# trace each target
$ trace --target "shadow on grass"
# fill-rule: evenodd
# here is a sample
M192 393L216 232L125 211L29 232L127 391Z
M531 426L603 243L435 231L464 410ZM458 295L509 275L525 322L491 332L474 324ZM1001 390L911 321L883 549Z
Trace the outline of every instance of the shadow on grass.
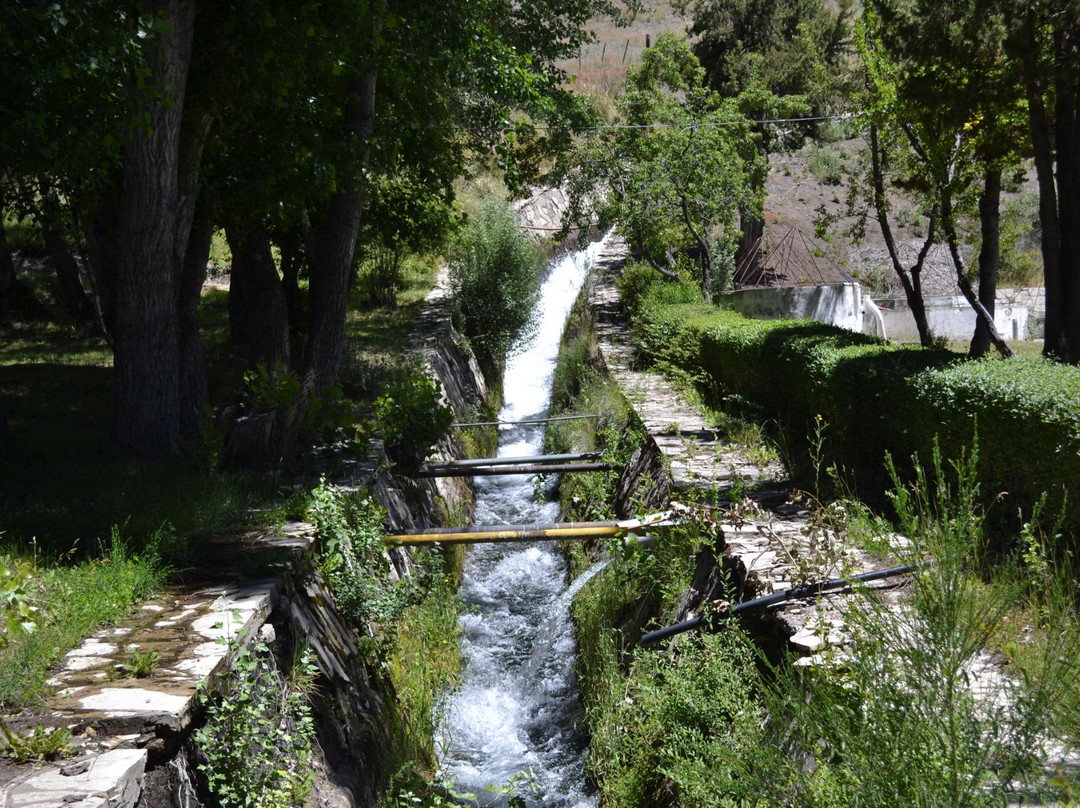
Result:
M0 384L8 412L12 441L0 454L0 540L16 552L27 553L36 539L37 551L47 556L65 553L78 543L80 550L94 549L114 525L121 525L134 544L167 521L178 535L197 543L202 536L241 517L246 509L272 494L273 481L248 476L218 474L193 460L137 461L126 456L111 442L112 368L47 363L0 366ZM180 545L162 548L169 555L183 552Z

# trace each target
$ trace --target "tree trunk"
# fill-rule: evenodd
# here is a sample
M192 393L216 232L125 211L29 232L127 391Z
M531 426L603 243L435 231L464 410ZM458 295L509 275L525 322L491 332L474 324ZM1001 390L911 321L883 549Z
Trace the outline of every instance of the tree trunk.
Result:
M229 309L233 340L248 345L251 366L263 363L272 368L279 363L288 369L290 358L288 317L284 292L272 254L269 234L265 227L254 226L248 229L228 228L227 233L233 258L230 280Z
M279 243L281 257L282 287L284 294L289 325L295 326L301 319L299 279L299 273L302 260L301 249L301 242L294 233L289 232Z
M199 331L198 312L214 228L208 217L194 223L186 250L179 295L178 310L180 361L180 429L182 439L192 439L200 434L200 417L209 403L205 359Z
M157 0L149 4L148 12L167 21L166 29L146 41L145 58L154 83L163 88L164 98L151 110L149 126L137 128L124 147L122 197L118 224L114 346L116 387L115 436L120 443L141 456L180 455L180 370L179 291L187 234L181 238L177 228L180 196L180 136L187 76L190 63L195 19L195 0Z
M39 220L42 228L44 242L56 275L64 307L80 333L90 333L99 327L95 307L83 285L77 261L60 226L58 206L54 190L43 182L42 187L43 203Z
M921 285L921 272L935 236L935 222L931 216L926 239L915 264L909 272L902 264L892 231L888 213L882 150L876 126L871 125L870 132L872 167L873 202L879 224L894 271L900 280L910 309L914 318L920 338L920 344L927 348L933 344L933 335L929 327Z
M740 277L753 276L757 271L761 258L761 252L765 223L762 217L753 215L752 212L740 210L740 220L741 236L734 264L740 269Z
M1057 358L1072 364L1080 363L1080 141L1080 21L1080 11L1074 2L1059 10L1055 20L1055 128L1057 192L1060 245L1061 332L1058 341Z
M999 206L1001 190L1001 168L988 168L984 174L984 188L979 200L981 239L978 270L979 277L978 300L992 320L994 315L998 276L1000 265L1000 217ZM977 317L975 329L968 353L973 357L980 357L988 353L991 343L989 330L982 318Z
M0 323L4 322L17 281L16 273L13 258L5 229L0 220Z
M0 450L10 443L11 437L10 429L2 393L0 393Z
M311 277L309 294L311 310L310 330L304 357L302 377L306 394L317 393L331 383L338 371L344 350L348 287L361 220L365 192L361 168L367 163L368 147L367 143L374 131L376 76L366 75L351 83L343 127L345 135L352 140L352 146L360 152L357 168L350 187L335 196L331 204L329 216L313 250L309 251Z

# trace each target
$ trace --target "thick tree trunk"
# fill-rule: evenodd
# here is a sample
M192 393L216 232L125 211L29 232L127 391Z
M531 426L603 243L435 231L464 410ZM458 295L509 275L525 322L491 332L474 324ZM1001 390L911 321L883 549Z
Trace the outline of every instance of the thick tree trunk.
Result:
M248 345L252 367L261 362L270 367L280 364L287 369L290 361L288 316L284 291L272 254L269 234L265 227L255 226L249 229L230 228L227 233L233 258L230 280L229 309L233 340Z
M165 96L151 113L149 127L137 129L124 146L122 198L119 214L114 337L116 389L115 435L120 444L145 457L180 454L180 370L179 293L185 244L178 233L180 137L188 68L190 64L195 15L195 0L159 0L150 3L149 12L166 20L169 27L148 42L145 56L154 82L163 88Z
M1060 237L1061 331L1058 341L1058 359L1074 364L1080 363L1080 141L1080 31L1080 9L1073 2L1062 9L1056 17L1055 60L1055 128L1057 192Z
M180 427L182 439L192 439L200 434L200 416L209 404L205 359L199 331L198 312L214 227L208 218L193 225L186 250L179 296L178 318L180 357Z
M309 256L311 264L310 290L311 322L303 363L303 380L305 393L318 393L332 382L338 371L344 350L348 289L362 213L365 192L361 170L357 170L351 187L336 195L332 202L329 216ZM367 164L368 142L374 130L376 76L367 74L352 83L343 126L345 133L359 153L357 169Z
M999 206L1001 191L1001 168L988 168L984 174L984 186L979 202L981 241L978 269L979 277L978 300L992 320L994 315L998 276L1000 265L1000 217ZM991 344L990 333L983 319L977 317L975 330L969 348L970 356L981 357L987 353Z

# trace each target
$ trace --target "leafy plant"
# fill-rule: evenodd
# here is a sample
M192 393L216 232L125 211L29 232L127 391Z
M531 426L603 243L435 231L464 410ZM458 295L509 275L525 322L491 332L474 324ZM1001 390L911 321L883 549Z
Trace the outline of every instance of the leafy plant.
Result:
M0 649L6 648L12 637L22 633L30 633L37 629L36 617L37 607L33 605L33 598L31 590L31 581L33 577L32 567L26 562L6 556L0 556Z
M451 252L450 261L454 322L486 360L485 364L497 366L519 337L528 336L537 325L536 303L539 297L541 273L546 262L543 251L522 233L508 204L496 197L484 201Z
M50 730L38 723L33 730L24 735L9 729L4 723L0 721L0 738L4 743L0 753L19 763L52 761L59 758L72 756L75 752L71 745L72 737L70 731L65 727L60 727Z
M147 678L151 676L159 661L160 657L159 653L151 649L146 650L135 648L128 662L119 665L118 669L122 676L137 678Z
M201 699L207 710L207 724L194 734L205 759L199 768L221 808L288 808L303 802L311 786L310 762L314 729L306 693L297 683L310 682L317 669L310 651L302 653L292 678L287 680L276 667L266 647L260 644L252 648L238 647L233 667L220 694L204 693Z
M318 558L319 566L344 614L354 620L383 623L398 617L405 608L417 600L418 594L415 580L408 578L395 582L390 580L389 561L385 554L385 510L368 494L347 492L333 486L322 479L311 495L311 513L320 543Z
M415 469L429 455L436 445L446 434L453 419L453 410L443 402L438 383L427 375L416 363L410 362L393 373L373 406L376 423L384 438L387 455L405 470Z

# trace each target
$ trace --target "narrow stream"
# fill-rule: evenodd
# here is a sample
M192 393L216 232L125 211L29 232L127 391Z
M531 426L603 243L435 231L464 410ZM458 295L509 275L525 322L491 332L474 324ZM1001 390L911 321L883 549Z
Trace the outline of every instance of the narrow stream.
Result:
M447 707L442 740L441 764L444 776L457 792L473 792L481 806L507 805L507 799L489 792L517 778L516 792L530 807L596 806L585 785L584 762L587 745L574 669L576 650L569 614L570 599L589 577L583 575L568 590L566 566L557 546L545 542L475 545L467 558L460 594L469 609L463 614L463 680ZM600 243L556 260L542 288L539 331L527 349L510 357L504 379L504 406L499 420L517 422L547 415L555 360L564 323ZM522 524L557 520L557 503L537 503L530 476L477 477L476 522L482 524ZM543 425L503 427L500 433L499 456L527 456L541 453Z

